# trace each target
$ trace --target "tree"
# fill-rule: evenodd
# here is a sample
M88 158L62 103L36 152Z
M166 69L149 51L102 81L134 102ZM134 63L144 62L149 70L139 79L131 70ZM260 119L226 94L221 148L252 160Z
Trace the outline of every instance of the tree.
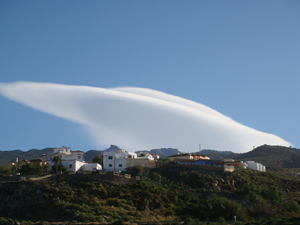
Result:
M137 165L133 167L133 170L137 173L143 174L143 166L139 165Z
M43 167L41 166L36 165L36 166L30 163L28 163L23 165L22 165L20 169L20 173L23 175L43 175Z
M298 203L294 200L292 200L289 204L290 209L295 212L298 213L300 211L300 207Z
M95 156L92 161L93 163L97 163L101 165L102 167L103 163L103 156Z
M17 166L13 166L12 165L11 170L12 175L15 175L16 174L18 170Z
M0 176L9 175L11 171L7 166L4 166L0 164Z
M55 163L56 173L57 175L58 173L58 162L62 161L60 160L62 159L58 156L55 156L52 161L53 162Z
M57 171L67 172L68 170L68 168L64 167L62 164L61 168L59 164L57 167ZM56 170L56 168L54 164L51 169L52 171Z
M45 174L48 174L49 170L49 164L47 162L44 166L43 164L43 169L44 167Z

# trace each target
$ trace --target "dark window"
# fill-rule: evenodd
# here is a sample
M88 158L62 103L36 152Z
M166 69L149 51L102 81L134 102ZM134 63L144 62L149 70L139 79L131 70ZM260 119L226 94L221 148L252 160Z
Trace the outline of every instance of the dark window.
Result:
M109 164L109 167L112 167L112 164Z
M122 167L122 164L119 164L119 167Z
M69 164L69 168L71 169L72 168L72 164Z
M113 159L113 156L108 156L108 159Z

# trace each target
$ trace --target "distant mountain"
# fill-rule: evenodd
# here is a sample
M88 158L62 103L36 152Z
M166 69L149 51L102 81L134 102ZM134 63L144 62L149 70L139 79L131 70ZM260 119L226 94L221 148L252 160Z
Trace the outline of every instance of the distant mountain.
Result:
M236 154L236 155L231 158L233 158L237 160L248 161L254 161L259 162L268 167L290 168L300 168L300 149L292 148L288 147L278 146L263 145L258 147L251 151L243 154Z
M104 151L96 150L90 150L84 153L84 160L87 162L92 162L92 161L94 157L99 155Z
M169 148L162 148L160 149L153 149L149 151L148 150L144 150L136 151L136 153L138 152L154 154L158 154L159 155L161 159L163 159L171 155L178 154L178 153L180 154L183 153L178 150L179 149ZM109 148L101 151L99 150L90 150L86 152L84 157L86 162L91 162L94 157L99 155L103 153L103 151L117 150L121 150L122 149L115 145L111 145Z
M92 161L95 156L99 156L101 154L105 151L110 151L114 150L114 151L118 150L122 150L122 149L115 145L111 145L110 147L104 150L90 150L86 152L85 151L84 158L86 162L92 162Z
M158 154L159 155L161 159L167 158L169 156L177 154L181 154L182 152L181 153L178 149L170 148L162 148L160 149L153 149L149 151L146 150L136 151L136 153L138 152L154 154Z
M4 165L13 162L15 162L17 156L18 158L19 156L19 160L24 160L22 159L30 160L36 158L40 157L39 156L44 154L53 152L53 149L55 148L47 148L40 150L36 149L32 149L26 152L25 152L21 150L3 151L0 151L0 164Z
M212 160L213 160L230 159L234 157L239 154L229 151L221 151L205 149L201 151L200 154L207 156ZM199 153L198 151L197 153Z
M200 153L209 157L213 160L222 159L232 159L244 161L254 161L259 162L268 167L289 168L300 168L300 149L284 147L282 146L275 146L263 145L249 152L241 154L234 153L230 151L204 150L203 149ZM33 149L26 152L20 150L4 151L0 151L0 163L4 165L15 161L18 156L20 160L25 159L30 160L38 157L44 154L53 152L53 148L46 148L41 150ZM167 158L168 156L182 153L178 149L172 148L160 148L162 149L142 150L137 152L149 153L154 154L158 154L161 159ZM117 145L111 145L108 149L104 150L90 150L84 153L84 158L86 162L92 162L92 159L105 151L114 150L121 150ZM200 152L193 152L198 153Z

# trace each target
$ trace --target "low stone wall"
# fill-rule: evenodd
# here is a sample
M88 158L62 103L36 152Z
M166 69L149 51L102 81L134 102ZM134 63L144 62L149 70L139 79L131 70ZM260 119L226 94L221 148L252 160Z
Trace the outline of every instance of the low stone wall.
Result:
M80 173L72 174L66 174L68 173L61 175L65 178L70 179L74 179L86 181L91 181L108 182L118 184L130 184L135 183L138 179L139 181L140 177L137 178L135 177L120 175L117 176L112 173L102 174L95 173L85 174Z
M24 181L25 179L24 177L20 176L2 176L4 177L0 177L0 183L3 183L16 182Z

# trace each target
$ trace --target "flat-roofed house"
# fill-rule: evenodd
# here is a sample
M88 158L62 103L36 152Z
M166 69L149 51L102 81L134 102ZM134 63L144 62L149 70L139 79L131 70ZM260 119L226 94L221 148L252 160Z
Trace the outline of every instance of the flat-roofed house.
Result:
M170 161L183 160L193 160L194 158L195 157L191 154L185 153L187 154L180 154L169 156L166 158L169 159Z
M126 171L128 167L133 167L137 165L141 165L143 167L155 168L155 161L152 155L145 154L145 156L139 157L138 157L136 153L126 151L123 149L112 149L104 152L103 153L103 169L109 172L118 171Z
M84 153L83 151L78 151L80 150L75 151L71 151L71 148L69 147L62 146L62 147L54 149L54 151L53 153L49 153L41 156L38 158L45 160L48 164L49 162L50 170L51 170L53 165L55 165L55 162L52 162L55 156L56 156L60 157L62 161L62 165L70 171L78 171L82 166L82 165L86 164L83 157Z

